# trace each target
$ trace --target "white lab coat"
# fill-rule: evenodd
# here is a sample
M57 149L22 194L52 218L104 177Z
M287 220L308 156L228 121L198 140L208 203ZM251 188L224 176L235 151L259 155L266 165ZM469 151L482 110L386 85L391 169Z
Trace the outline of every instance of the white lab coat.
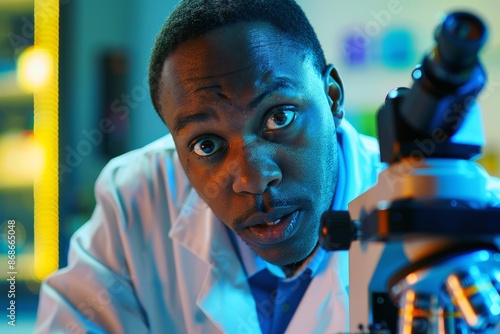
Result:
M243 267L234 251L227 230L191 187L180 165L171 136L167 135L147 146L114 159L103 170L96 184L97 205L90 221L75 233L71 241L68 265L48 278L42 285L36 330L39 333L260 333L255 303L249 288ZM327 254L304 296L287 329L287 333L329 333L348 332L348 264L346 251ZM344 189L337 199L337 209L347 209L347 203L371 186L376 180L380 165L377 145L374 140L358 134L349 123L343 122L338 133L344 167Z

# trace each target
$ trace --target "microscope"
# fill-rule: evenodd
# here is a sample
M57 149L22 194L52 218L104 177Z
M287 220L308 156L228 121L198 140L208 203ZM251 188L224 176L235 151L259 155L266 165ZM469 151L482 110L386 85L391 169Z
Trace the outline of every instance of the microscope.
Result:
M350 333L426 333L431 334L500 333L500 207L492 207L488 200L487 184L488 174L474 161L480 154L484 139L480 109L474 100L486 83L486 74L477 57L486 40L487 30L482 20L468 12L452 12L445 17L435 31L435 47L412 72L413 84L411 88L398 88L389 92L377 115L377 122L381 159L388 166L380 174L376 184L349 204L348 211L328 211L323 214L319 241L326 250L349 250Z

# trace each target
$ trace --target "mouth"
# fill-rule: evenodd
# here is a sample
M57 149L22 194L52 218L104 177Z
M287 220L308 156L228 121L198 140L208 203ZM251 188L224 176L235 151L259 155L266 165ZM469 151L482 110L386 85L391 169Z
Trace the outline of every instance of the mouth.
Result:
M277 219L277 220L266 223L264 224L267 226L273 226L277 224L281 221L281 219Z
M247 236L247 240L254 244L259 244L266 245L279 243L291 237L297 229L300 212L298 209L292 212L281 216L279 218L263 217L257 219L247 228L250 233Z

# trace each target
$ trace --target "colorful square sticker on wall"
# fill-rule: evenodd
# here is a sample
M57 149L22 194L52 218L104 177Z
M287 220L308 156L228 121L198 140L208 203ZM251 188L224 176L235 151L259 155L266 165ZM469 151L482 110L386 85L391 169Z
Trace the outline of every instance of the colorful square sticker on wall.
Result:
M400 69L406 69L414 64L415 60L415 50L414 46L413 35L410 30L402 28L400 29L391 29L381 38L381 58L382 64L388 67Z
M357 34L354 32L345 36L342 45L342 55L344 60L346 64L353 66L359 66L364 65L367 61L367 53L366 55L367 47L367 43L362 36Z
M342 38L341 45L342 56L345 63L350 66L355 67L360 67L368 65L373 66L381 66L396 69L406 69L415 62L415 51L413 34L411 30L404 28L385 27L379 29L375 35L370 31L363 31L358 25L347 31Z

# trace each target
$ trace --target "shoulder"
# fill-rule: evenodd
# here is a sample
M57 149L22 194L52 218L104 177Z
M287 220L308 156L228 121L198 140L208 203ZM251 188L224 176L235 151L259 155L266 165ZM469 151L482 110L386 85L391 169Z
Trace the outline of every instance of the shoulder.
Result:
M158 173L163 175L180 164L178 160L177 154L173 140L170 134L169 134L141 148L133 150L110 160L103 169L98 177L97 184L100 186L112 181L115 186L124 187L130 187L143 181L158 177Z
M380 161L379 144L376 138L359 133L354 127L353 125L346 120L344 120L338 130L338 136L341 146L346 150L352 151L353 153L363 155L371 159L375 159Z
M141 148L129 152L110 160L101 172L96 182L95 188L97 197L107 196L112 195L116 201L129 202L134 201L140 198L143 203L147 198L156 201L166 197L176 205L179 199L185 197L183 194L189 190L189 183L180 163L171 134L169 134Z
M164 161L167 162L172 162L176 153L174 144L171 135L167 135L141 148L133 150L110 160L103 169L99 177L98 181L100 181L104 178L113 178L116 182L121 183L125 182L129 179L139 175L147 174L153 168Z
M384 168L385 164L381 162L380 157L379 144L377 139L360 133L348 122L344 120L338 130L337 134L338 140L347 164L352 172L367 180L371 183L375 182L380 171Z

